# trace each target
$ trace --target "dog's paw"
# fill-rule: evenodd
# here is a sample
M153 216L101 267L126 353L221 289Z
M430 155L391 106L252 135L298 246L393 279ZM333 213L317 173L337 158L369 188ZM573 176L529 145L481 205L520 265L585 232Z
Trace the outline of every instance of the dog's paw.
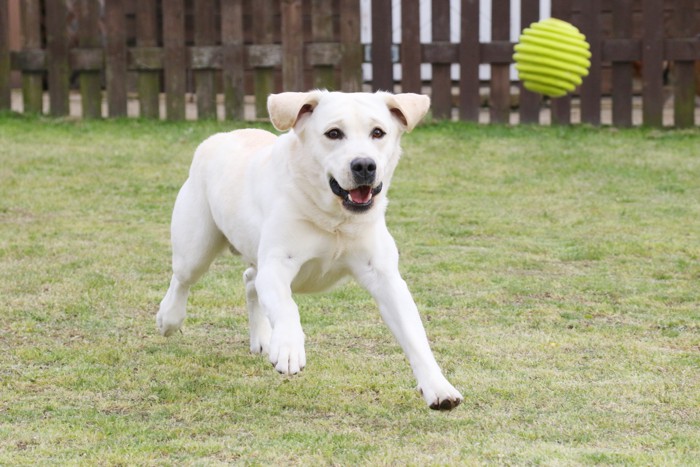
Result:
M254 354L269 354L270 352L271 328L268 320L265 319L250 328L250 351Z
M436 378L432 381L419 387L419 390L429 407L434 410L451 410L459 405L463 401L463 397L441 374L440 378Z
M250 333L250 352L256 354L269 355L270 351L270 332L268 329L267 333Z
M299 373L306 366L306 359L304 345L304 334L300 327L298 330L282 329L278 328L272 331L269 350L269 360L280 374L291 375Z
M184 321L184 317L181 318L177 317L174 318L169 314L159 311L156 317L156 322L157 328L160 334L166 337L170 336L176 332L181 328Z

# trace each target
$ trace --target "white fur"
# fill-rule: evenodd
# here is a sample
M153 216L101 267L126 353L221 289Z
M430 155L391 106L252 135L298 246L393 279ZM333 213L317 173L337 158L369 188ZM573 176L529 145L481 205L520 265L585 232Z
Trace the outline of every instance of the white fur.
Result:
M211 136L196 150L190 173L177 198L172 219L173 275L157 316L158 329L167 337L182 327L189 288L205 273L213 259L228 246L250 266L244 274L250 329L250 351L267 354L278 372L293 375L305 367L304 334L292 292L318 292L328 289L347 276L353 276L376 299L382 317L406 353L423 396L431 408L452 409L463 399L460 393L445 379L433 356L414 301L399 272L397 247L385 224L386 194L401 153L399 144L402 133L411 130L429 109L429 98L413 94L366 93L347 94L316 91L305 93L284 93L270 96L268 106L273 125L286 133L278 137L266 131L249 129ZM344 190L355 188L350 163L359 156L376 162L376 180L371 187L383 186L364 213L344 208L342 199L331 191L329 180L333 177ZM325 134L332 129L342 130L343 139L331 139ZM381 139L371 136L376 128L386 133Z

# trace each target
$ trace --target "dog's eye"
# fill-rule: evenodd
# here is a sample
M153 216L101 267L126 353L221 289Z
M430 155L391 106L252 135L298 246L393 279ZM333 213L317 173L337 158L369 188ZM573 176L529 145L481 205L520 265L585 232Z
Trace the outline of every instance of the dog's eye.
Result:
M381 129L377 127L372 130L371 137L374 139L381 139L386 133Z
M328 138L332 140L337 140L342 139L344 135L342 131L336 128L326 131L325 136Z

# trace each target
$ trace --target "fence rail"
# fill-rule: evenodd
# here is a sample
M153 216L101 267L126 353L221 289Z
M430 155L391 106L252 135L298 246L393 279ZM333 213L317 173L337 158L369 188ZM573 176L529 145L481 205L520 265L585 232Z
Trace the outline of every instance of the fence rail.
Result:
M401 0L401 42L392 43L392 1L371 1L371 44L361 44L361 1L353 0L0 0L0 109L12 108L12 71L20 74L22 107L25 112L48 112L55 116L68 116L71 88L80 91L83 118L127 115L127 101L137 96L140 117L184 119L187 93L195 97L198 118L216 118L217 95L223 96L224 118L242 119L247 95L255 96L255 117L265 117L265 98L268 93L317 87L354 91L370 88L430 93L435 117L478 121L485 107L492 123L508 123L514 111L521 123L541 123L542 108L549 108L552 123L572 123L572 103L576 103L581 122L600 125L603 102L611 101L613 125L632 126L633 102L641 97L642 124L661 127L665 100L673 96L673 126L695 126L696 93L700 92L700 9L699 0L579 0L552 0L552 16L573 22L587 37L593 53L591 72L575 95L550 101L523 89L511 80L510 0L492 0L490 12L482 12L479 0L458 1L460 37L451 41L450 29L455 1L431 0L432 39L427 43L420 40L420 0ZM520 0L521 26L525 27L540 17L539 0ZM491 41L480 41L480 13L491 14ZM11 50L9 45L12 29L21 31L21 47ZM372 78L363 82L362 66L367 55ZM479 66L490 65L490 80L480 80ZM401 71L399 80L394 77L394 54L397 49ZM420 71L423 64L431 66L431 79L426 81ZM19 25L10 18L11 3L19 10ZM673 84L665 86L663 74L671 70Z

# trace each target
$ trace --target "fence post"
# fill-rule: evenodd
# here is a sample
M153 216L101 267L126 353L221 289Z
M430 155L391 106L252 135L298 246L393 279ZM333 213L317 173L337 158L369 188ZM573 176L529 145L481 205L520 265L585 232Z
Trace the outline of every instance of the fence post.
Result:
M48 83L50 107L50 115L55 116L64 116L69 114L69 80L70 76L69 57L69 47L66 28L67 10L64 0L46 0L46 17L47 53Z
M663 123L663 52L664 46L663 9L663 2L658 0L642 0L643 29L642 44L642 74L643 88L642 92L643 102L642 112L644 125L661 127Z
M361 42L360 29L360 5L359 0L341 0L340 7L340 26L341 46L342 56L340 65L341 69L341 89L346 92L356 92L362 90L362 74L363 50Z
M282 69L283 87L285 91L304 91L304 50L303 29L302 0L283 0L281 4L282 58Z
M571 123L571 98L568 94L565 96L557 98L551 100L551 123L556 124L567 125ZM552 17L554 17L566 21L571 21L571 0L556 0L552 2Z
M451 119L452 98L451 63L441 63L432 63L432 79L431 88L433 115L439 119ZM450 4L449 0L432 0L432 42L447 44L450 40Z
M479 77L480 57L479 19L480 5L479 0L461 0L461 34L459 50L460 69L459 114L462 120L478 122L480 110L480 81Z
M101 118L102 97L100 72L103 65L101 61L98 69L90 60L90 52L97 51L102 52L102 48L99 26L99 4L93 0L82 0L77 5L79 13L78 32L80 50L75 51L80 53L78 62L80 85L81 105L83 118Z
M41 13L39 0L25 0L21 5L22 41L22 51L32 53L43 52L41 49ZM43 71L38 71L33 70L22 70L22 85L23 105L25 113L41 113L43 106Z
M674 86L674 126L683 128L693 126L694 122L695 94L694 82L695 78L694 61L690 60L677 60L674 64L674 71L675 75ZM674 14L672 24L673 36L686 39L691 37L698 32L693 29L695 25L694 4L694 0L676 0Z
M374 91L382 90L389 91L393 91L393 66L391 54L392 38L392 5L390 1L378 1L374 0L371 5L371 28L372 36L371 53L372 75L372 87Z
M166 117L171 120L185 120L186 65L185 20L184 0L168 0L162 4L163 12L164 68L166 100Z
M5 109L11 109L10 70L9 34L9 12L7 0L0 0L0 110Z
M217 119L216 93L214 80L215 75L209 64L204 63L211 59L209 46L214 46L216 42L215 13L215 0L195 0L194 9L194 43L196 47L192 49L192 67L195 68L193 63L202 62L194 72L198 119Z
M140 116L147 118L159 118L160 112L160 71L149 69L138 71L138 95L140 111ZM154 48L158 46L157 35L157 26L156 5L155 0L139 0L136 4L136 44L138 48Z
M127 58L125 24L125 17L122 0L105 0L106 54L105 60L108 113L109 117L122 117L127 115Z
M222 2L222 10L221 14L223 74L224 108L226 118L239 119L244 119L244 49L243 26L243 0L230 0Z
M612 67L612 121L613 125L623 127L630 127L632 124L632 116L633 70L631 61L618 62L613 60ZM613 3L612 20L612 25L613 35L615 39L628 41L632 40L633 24L632 18L633 16L632 0L618 0Z

